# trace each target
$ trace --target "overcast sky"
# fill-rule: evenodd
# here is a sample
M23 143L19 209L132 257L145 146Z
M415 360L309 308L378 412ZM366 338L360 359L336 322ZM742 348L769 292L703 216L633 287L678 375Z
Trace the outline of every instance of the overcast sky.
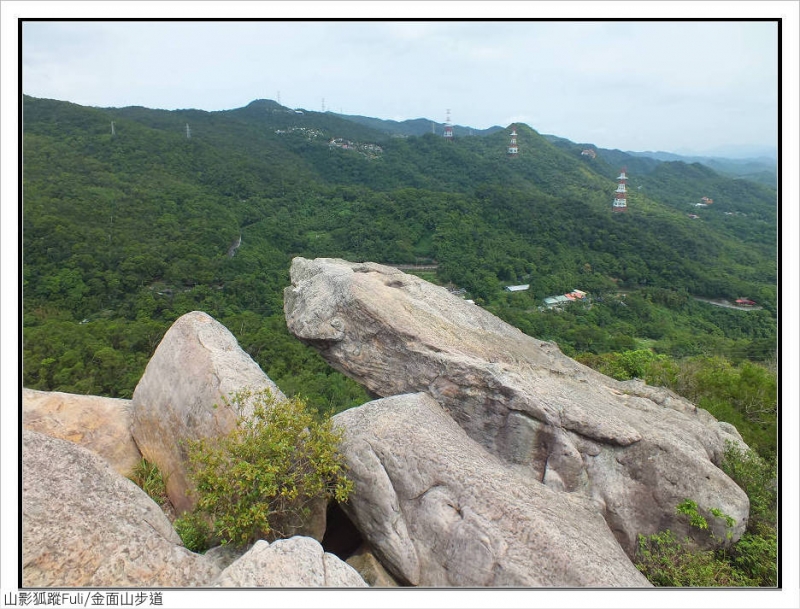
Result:
M522 121L538 131L608 148L699 153L729 151L735 147L776 148L778 99L778 30L776 22L741 21L570 21L451 21L287 22L267 21L209 22L63 21L24 23L22 41L23 92L29 95L105 107L136 105L162 109L196 108L210 111L237 108L259 98L275 99L287 106L356 114L399 120L423 117L444 123L449 108L453 123L479 128Z

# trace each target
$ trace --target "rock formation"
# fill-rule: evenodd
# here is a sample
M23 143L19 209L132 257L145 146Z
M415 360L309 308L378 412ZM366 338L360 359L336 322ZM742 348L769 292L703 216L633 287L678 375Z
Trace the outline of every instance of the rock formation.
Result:
M195 502L187 475L187 457L184 441L224 435L233 429L237 413L222 400L234 392L246 389L268 389L281 399L286 399L277 387L239 346L234 336L223 326L205 313L191 312L176 320L158 346L133 394L131 407L133 436L143 456L158 466L165 478L168 496L178 513L191 509Z
M387 571L368 546L363 546L355 553L347 558L346 563L353 567L369 585L371 587L398 587L399 585L392 575Z
M26 587L188 587L205 585L221 572L213 561L186 549L164 513L139 487L113 470L107 461L86 449L73 443L28 430L22 430L22 584Z
M131 435L130 400L52 392L37 391L23 388L22 393L22 424L24 428L76 443L94 452L107 460L116 471L127 477L142 457Z
M553 489L589 498L630 556L635 550L637 534L651 534L669 527L680 536L691 533L674 508L686 498L694 500L707 517L711 508L718 508L735 520L731 539L738 539L744 529L749 509L747 495L718 468L726 440L741 441L708 413L663 390L618 382L564 356L555 345L526 335L486 311L416 277L382 265L327 259L294 259L291 270L292 286L285 290L285 311L288 327L300 340L314 346L332 366L347 374L381 397L424 391L440 403L471 438L508 463L525 469L529 478ZM708 517L718 539L725 539L724 522Z
M356 489L347 504L341 506L389 570L400 580L416 586L466 586L563 587L650 586L623 551L600 515L580 496L556 491L515 471L474 442L431 397L423 393L384 398L338 414L333 420L345 432L342 448Z
M211 585L218 587L367 587L366 583L354 569L332 554L326 553L317 541L308 537L293 537L276 541L270 544L262 540L258 541L243 555L224 570Z

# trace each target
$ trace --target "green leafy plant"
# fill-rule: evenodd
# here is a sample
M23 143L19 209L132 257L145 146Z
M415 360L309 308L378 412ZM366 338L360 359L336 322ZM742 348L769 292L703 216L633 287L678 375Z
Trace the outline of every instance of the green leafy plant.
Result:
M186 512L176 519L173 525L176 531L180 537L185 547L193 552L202 553L211 547L213 543L212 526L208 521L207 517L197 512Z
M708 535L712 538L716 536L710 531L708 521L700 512L696 502L686 499L675 508L677 513L689 516L689 525L702 531L708 531ZM724 520L726 527L726 540L732 539L732 528L735 524L736 520L718 508L709 508L709 513L716 518Z
M699 511L696 502L686 499L676 507L676 513L683 514L689 516L689 524L693 527L703 530L708 529L708 523L705 517L702 516Z
M726 526L729 528L733 527L735 523L735 519L732 517L726 514L717 508L710 508L710 513L714 516L721 519L725 520Z
M640 535L637 556L637 566L655 586L692 586L696 587L723 586L745 586L754 585L752 581L727 560L724 551L700 550L688 536L681 542L672 531L668 529L659 533L648 536ZM688 498L676 506L676 513L688 516L690 526L701 531L709 531L709 521L702 515L696 502ZM708 510L713 516L724 519L729 529L736 521L717 508ZM707 533L713 538L713 533Z
M228 402L238 413L237 425L228 435L218 438L187 442L191 477L195 484L198 498L196 512L207 517L212 524L212 532L221 542L244 546L260 539L275 539L288 536L308 519L313 501L332 498L340 502L345 502L354 485L346 476L346 466L338 448L341 440L341 432L334 429L330 417L319 418L300 397L279 401L268 391L244 391L233 395Z

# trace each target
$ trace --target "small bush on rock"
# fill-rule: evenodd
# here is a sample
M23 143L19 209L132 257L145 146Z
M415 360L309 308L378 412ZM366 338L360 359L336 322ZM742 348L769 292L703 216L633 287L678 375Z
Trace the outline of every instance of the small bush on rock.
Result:
M648 536L640 535L636 565L653 585L667 587L718 587L753 586L757 584L732 566L728 561L721 560L713 550L696 550L688 540L681 542L671 530Z
M774 503L770 509L766 507L765 512L753 533L750 526L737 543L715 550L700 550L690 538L680 541L670 529L649 536L639 535L636 562L637 567L655 586L706 587L773 587L777 586L777 538L774 526L770 527L766 522L774 521ZM731 444L725 454L729 467L735 468L752 483L746 489L751 499L751 520L753 516L753 492L763 492L763 487L772 485L774 478L760 483L752 478L753 470L767 467L754 453L744 454ZM676 512L688 516L690 526L699 531L709 531L708 521L700 512L696 503L688 499L676 506ZM714 508L708 511L713 517L724 519L728 528L734 525L733 518Z
M178 517L173 524L185 547L190 550L197 553L202 553L209 549L213 544L212 537L212 529L206 517L197 512L187 512Z
M245 546L259 539L272 540L287 536L308 518L312 502L322 497L344 502L352 490L353 482L346 477L344 460L338 450L342 434L334 429L330 417L319 419L300 397L278 402L268 391L254 392L246 391L233 395L228 403L239 413L236 427L225 437L187 442L190 475L195 483L198 499L196 513L207 516L212 525L212 534L222 542Z

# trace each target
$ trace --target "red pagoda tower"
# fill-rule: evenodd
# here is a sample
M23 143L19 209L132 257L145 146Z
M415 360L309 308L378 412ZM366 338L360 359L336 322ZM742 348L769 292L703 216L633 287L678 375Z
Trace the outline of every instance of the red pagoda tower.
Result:
M625 168L622 168L621 174L617 177L618 185L614 197L612 209L615 212L623 212L627 210L626 187L627 175L626 177Z

